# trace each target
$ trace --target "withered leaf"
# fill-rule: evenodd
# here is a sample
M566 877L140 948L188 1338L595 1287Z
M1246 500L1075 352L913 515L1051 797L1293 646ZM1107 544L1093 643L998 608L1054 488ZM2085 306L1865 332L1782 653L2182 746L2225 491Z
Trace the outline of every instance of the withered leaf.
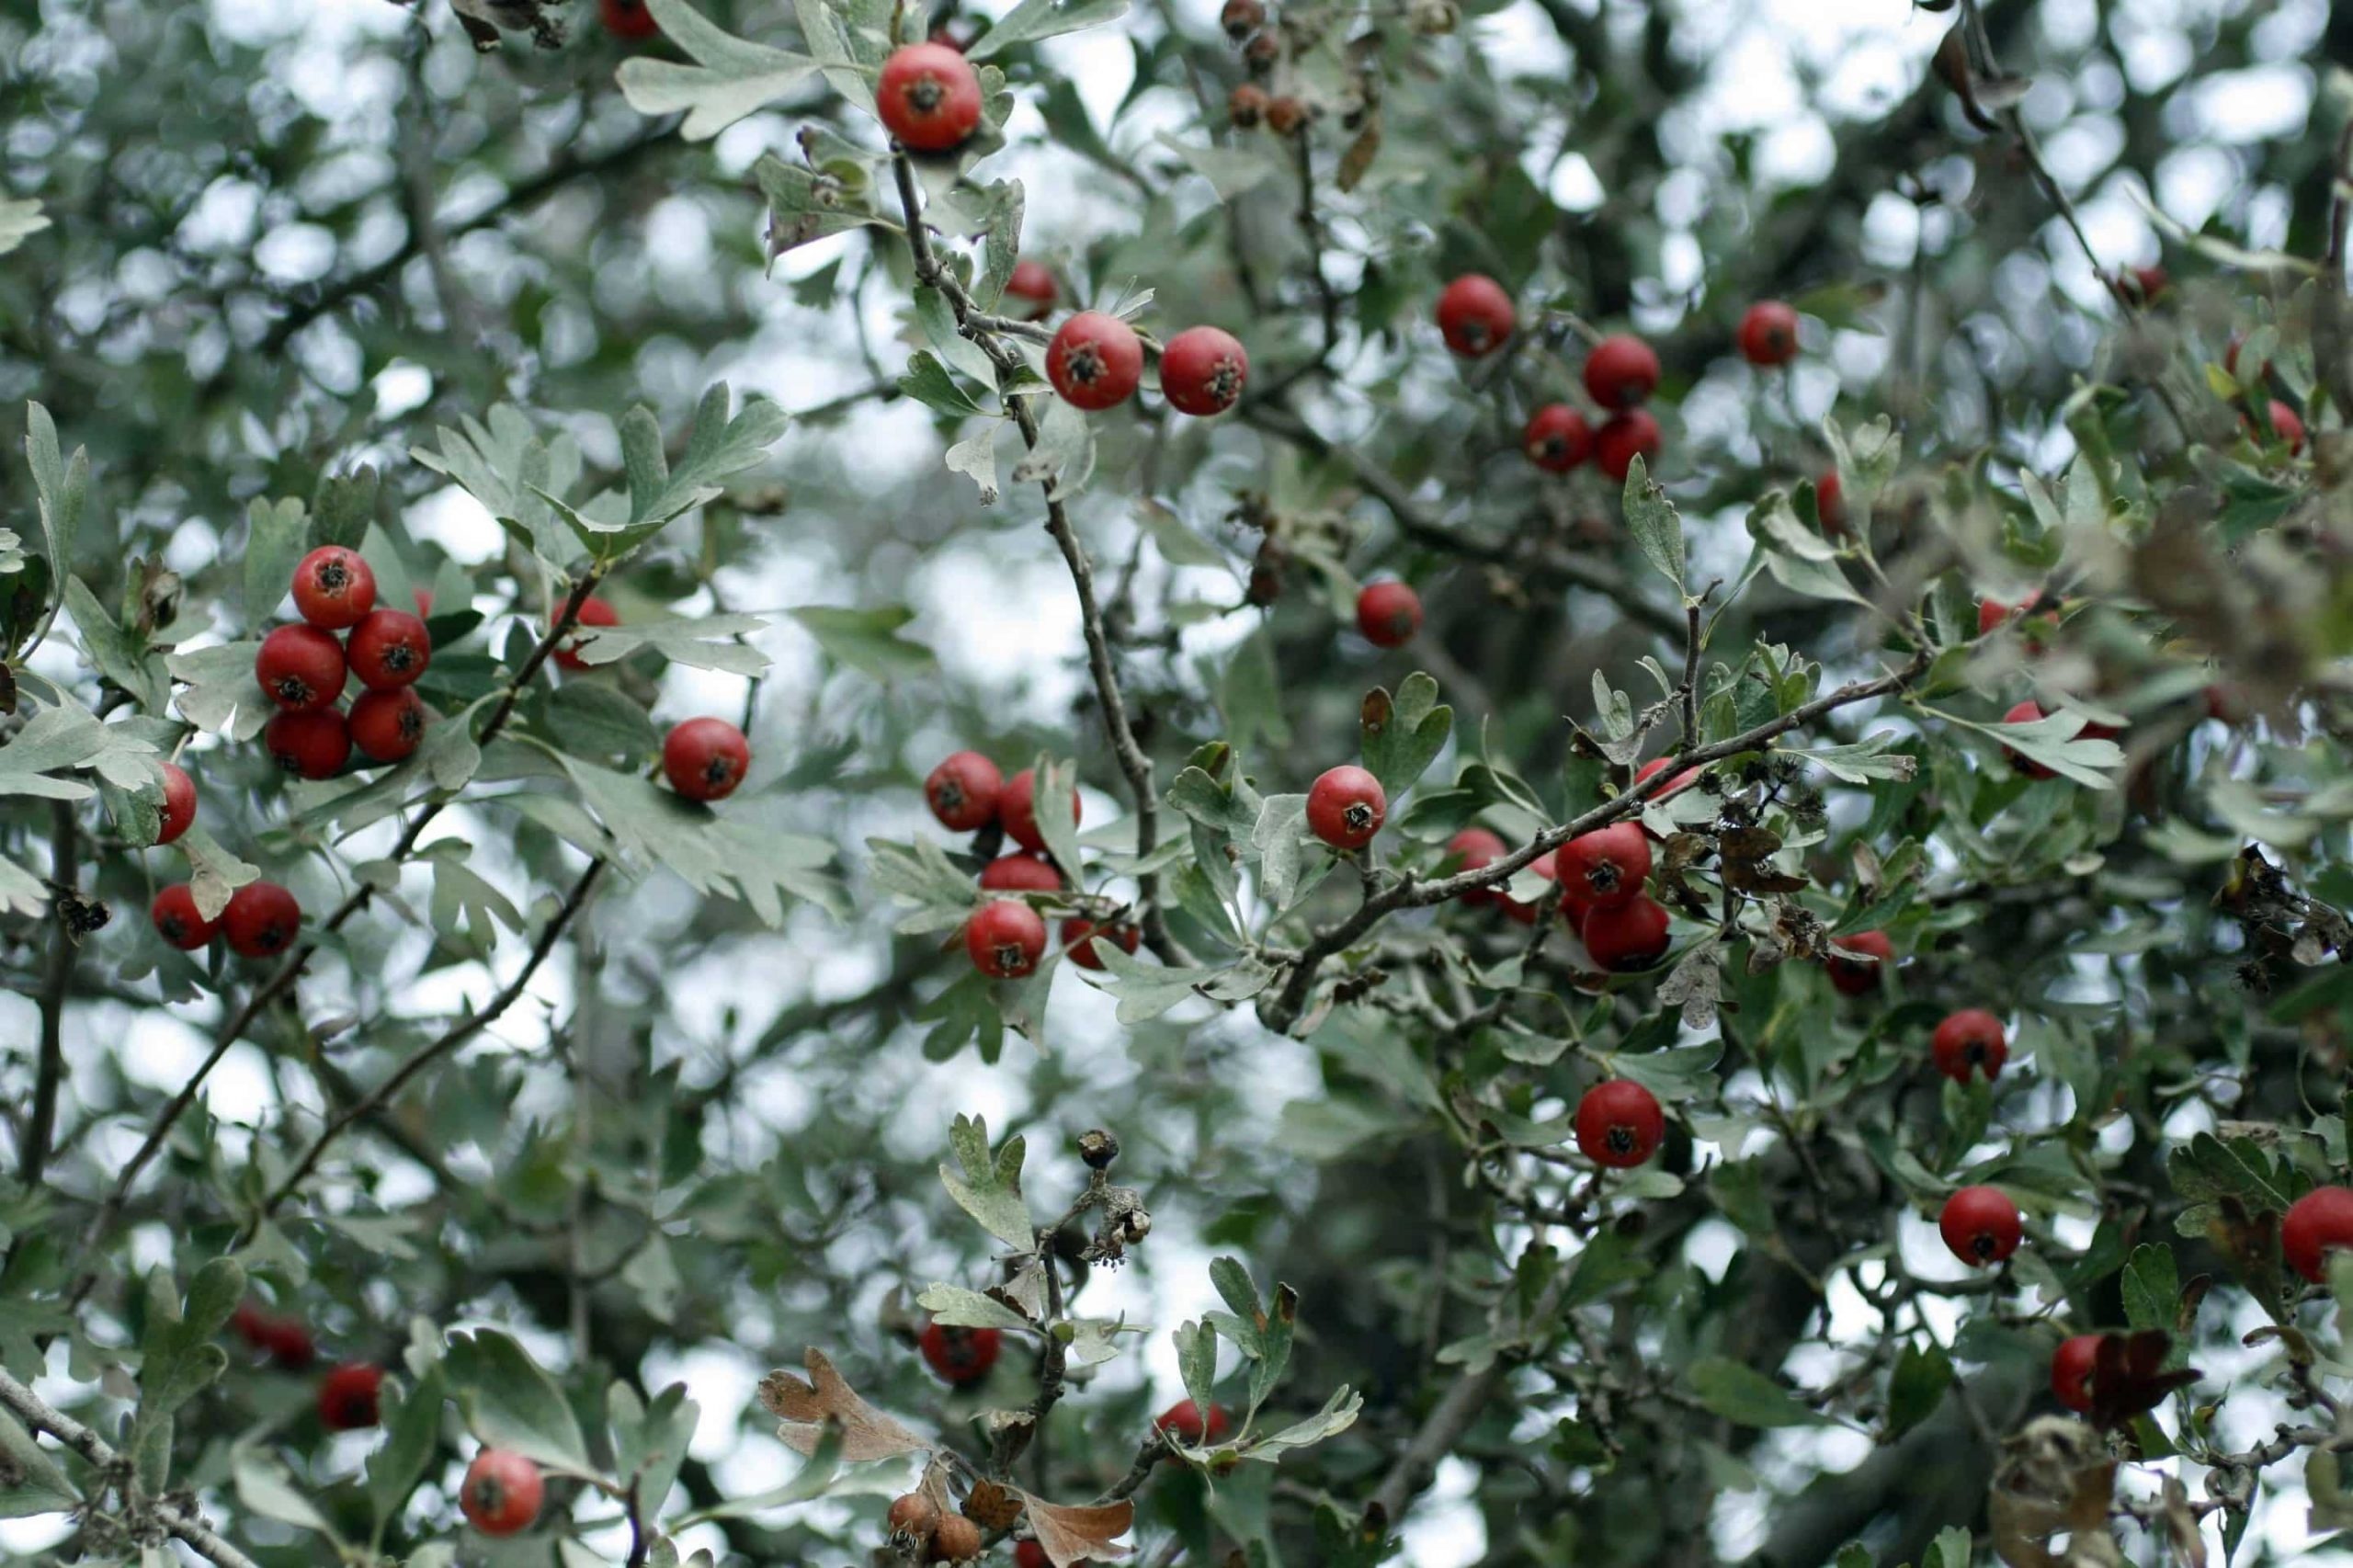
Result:
M1128 1557L1129 1549L1113 1543L1132 1526L1134 1504L1126 1500L1104 1506L1057 1506L1022 1493L1031 1530L1055 1568L1069 1568L1086 1560L1111 1561Z
M1704 1029L1714 1024L1721 1004L1721 959L1718 938L1712 936L1695 946L1658 986L1657 998L1663 1006L1681 1006L1683 1013L1682 1022L1688 1028Z
M787 1370L774 1370L762 1378L757 1388L758 1402L779 1420L779 1438L804 1457L813 1452L828 1420L839 1426L842 1433L841 1460L845 1462L864 1462L931 1448L932 1444L891 1417L871 1408L851 1390L822 1352L810 1346L803 1357L811 1379L806 1381Z
M1008 1530L1022 1514L1024 1504L1020 1495L994 1482L982 1480L975 1483L961 1509L965 1516L987 1531Z
M2046 1416L2031 1422L2006 1443L1988 1501L1988 1517L1995 1551L2009 1568L2067 1568L2074 1562L2120 1562L2107 1527L2118 1465L2105 1454L2102 1439L2088 1426L2068 1420ZM2062 1532L2071 1535L2069 1557L2063 1559L2049 1551L2045 1542ZM2099 1541L2110 1547L2105 1558L2098 1551Z
M2089 1417L2097 1426L2119 1426L2161 1403L2173 1390L2197 1382L2202 1374L2191 1368L2170 1371L2164 1369L2171 1346L2171 1336L2160 1330L2145 1330L2129 1334L2102 1335L2095 1365Z
M1345 152L1338 166L1335 181L1341 192L1352 191L1369 170L1381 147L1382 133L1379 114L1375 112L1368 117L1361 130Z

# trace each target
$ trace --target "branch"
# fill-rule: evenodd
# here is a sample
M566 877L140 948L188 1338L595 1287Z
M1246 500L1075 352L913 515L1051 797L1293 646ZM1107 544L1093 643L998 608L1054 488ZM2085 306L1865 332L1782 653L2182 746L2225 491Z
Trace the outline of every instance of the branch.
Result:
M74 961L75 941L72 923L63 908L52 908L55 926L39 1002L40 1033L36 1084L19 1162L20 1178L28 1188L40 1185L54 1138L57 1102L63 1077L63 1023ZM51 881L59 897L71 891L74 883L76 824L73 803L60 800L53 804Z
M0 1369L0 1401L27 1426L36 1432L47 1432L101 1471L112 1472L121 1470L128 1461L88 1426L46 1404L31 1389ZM144 1506L154 1520L199 1556L222 1568L259 1568L254 1560L212 1529L195 1507L165 1499L149 1499Z

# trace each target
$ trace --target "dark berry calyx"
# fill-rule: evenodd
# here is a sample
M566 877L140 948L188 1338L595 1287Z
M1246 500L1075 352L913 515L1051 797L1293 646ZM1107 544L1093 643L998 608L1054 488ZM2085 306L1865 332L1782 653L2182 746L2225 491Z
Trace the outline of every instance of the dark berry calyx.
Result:
M1362 801L1349 803L1343 811L1343 820L1350 833L1365 832L1372 827L1376 819L1370 805Z

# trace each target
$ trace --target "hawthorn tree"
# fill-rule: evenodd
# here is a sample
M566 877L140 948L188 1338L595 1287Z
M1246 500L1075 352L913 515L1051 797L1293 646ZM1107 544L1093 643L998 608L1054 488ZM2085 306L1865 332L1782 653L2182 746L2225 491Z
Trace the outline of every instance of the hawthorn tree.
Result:
M11 124L0 234L0 384L23 419L0 542L0 1541L29 1562L396 1564L845 1562L2069 1564L2284 1562L2353 1521L2341 1312L2353 1308L2348 787L2353 7L2112 8L1949 0L1796 49L1702 7L1041 0L944 14L868 0L357 0L303 7L115 2L0 16ZM1770 114L1745 103L1760 47L1799 69Z

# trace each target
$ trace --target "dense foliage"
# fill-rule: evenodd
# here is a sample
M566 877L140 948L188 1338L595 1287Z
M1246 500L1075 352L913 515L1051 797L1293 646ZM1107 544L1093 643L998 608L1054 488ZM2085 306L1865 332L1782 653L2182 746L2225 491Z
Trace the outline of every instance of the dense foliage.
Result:
M2353 869L2353 6L1881 0L1867 16L1556 0L1042 0L935 14L872 0L47 0L0 7L0 396L19 412L0 555L0 1547L31 1562L278 1564L1219 1563L2060 1565L2303 1562L2353 1517L2347 1479Z

